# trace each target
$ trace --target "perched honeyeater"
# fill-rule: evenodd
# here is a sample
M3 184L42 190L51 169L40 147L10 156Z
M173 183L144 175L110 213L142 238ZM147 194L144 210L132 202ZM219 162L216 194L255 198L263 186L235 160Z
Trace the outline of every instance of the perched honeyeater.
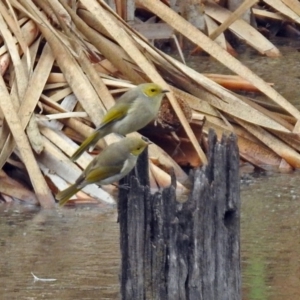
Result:
M114 106L109 110L103 118L101 123L89 137L85 139L72 156L71 159L73 161L77 160L82 154L86 150L90 147L93 147L98 141L98 140L111 133L116 133L124 136L129 133L136 131L144 127L156 117L160 107L164 94L168 92L168 90L164 90L158 85L154 83L144 83L146 84L141 84L136 87L129 90L121 96Z
M149 144L140 138L130 137L124 137L121 141L111 144L102 151L99 155L94 158L73 185L62 191L57 194L56 198L61 206L65 204L72 196L84 187L89 184L95 183L101 185L106 185L118 181L127 175L134 167L138 157L146 147Z

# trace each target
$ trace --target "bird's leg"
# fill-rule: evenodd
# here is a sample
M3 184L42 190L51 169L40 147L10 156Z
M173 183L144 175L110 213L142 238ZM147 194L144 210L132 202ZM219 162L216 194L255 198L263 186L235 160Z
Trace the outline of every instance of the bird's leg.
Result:
M130 189L130 185L128 184L124 184L120 185L118 184L112 183L112 185L120 189L130 190L128 189Z
M175 148L171 156L172 157L174 157L177 153L179 150L185 157L185 153L181 150L180 145L181 145L181 141L178 136L174 131L171 131L171 134L172 136L178 143Z

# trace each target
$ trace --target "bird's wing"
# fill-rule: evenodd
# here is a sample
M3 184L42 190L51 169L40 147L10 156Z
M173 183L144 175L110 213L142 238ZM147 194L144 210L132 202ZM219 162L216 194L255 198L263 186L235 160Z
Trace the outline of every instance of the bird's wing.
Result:
M119 149L118 143L115 143L104 149L98 157L94 158L84 171L82 175L84 178L84 182L91 183L95 183L120 173L129 154L125 151L121 151L124 149Z
M101 128L102 127L113 122L115 122L125 117L128 111L129 105L125 103L118 103L113 107L111 108L103 118L99 127Z
M117 100L115 105L110 109L108 111L101 121L100 128L119 120L123 118L127 115L128 111L132 105L133 102L137 99L139 92L137 89L131 89L125 93Z
M85 178L85 182L86 182L89 184L94 183L98 183L103 180L113 176L119 173L121 170L120 166L111 166L103 167L103 166L100 168L96 168L90 171Z

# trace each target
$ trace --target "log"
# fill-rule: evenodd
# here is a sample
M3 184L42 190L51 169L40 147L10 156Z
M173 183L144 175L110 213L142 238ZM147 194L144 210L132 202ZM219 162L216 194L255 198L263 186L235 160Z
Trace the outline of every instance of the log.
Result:
M177 300L241 300L240 239L240 199L239 176L239 156L236 137L232 134L228 137L223 136L221 142L217 142L216 135L211 131L209 135L209 161L208 165L195 170L191 177L193 184L188 200L184 203L176 202L176 181L174 175L171 186L153 194L150 193L149 186L147 152L142 154L137 165L136 172L126 177L121 184L130 184L130 189L120 189L118 207L120 230L121 264L121 274L120 279L121 299L126 300L164 300L168 299Z

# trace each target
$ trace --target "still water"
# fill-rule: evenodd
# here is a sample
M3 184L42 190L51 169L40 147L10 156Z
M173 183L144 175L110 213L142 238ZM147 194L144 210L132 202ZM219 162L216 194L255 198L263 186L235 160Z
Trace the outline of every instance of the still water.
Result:
M22 299L27 300L54 299L58 300L75 299L118 299L119 245L118 228L115 209L105 214L98 209L81 208L77 209L63 209L47 211L39 211L30 207L0 205L0 212L1 216L0 223L0 300ZM34 281L31 272L39 278L48 279L56 279L56 281Z
M243 278L243 300L293 300L300 299L300 189L300 172L288 174L270 174L256 178L247 186L242 185L241 197L242 201L241 228L242 272Z
M103 213L100 209L84 207L44 211L22 206L9 206L2 204L0 208L0 299L8 300L15 299L37 300L42 299L118 299L119 249L119 233L116 210L112 208L109 212ZM300 299L300 172L289 174L270 174L253 177L246 183L242 184L241 193L242 203L241 226L242 275L243 279L243 300L291 300ZM57 280L44 282L38 281L34 282L31 272L40 278Z

